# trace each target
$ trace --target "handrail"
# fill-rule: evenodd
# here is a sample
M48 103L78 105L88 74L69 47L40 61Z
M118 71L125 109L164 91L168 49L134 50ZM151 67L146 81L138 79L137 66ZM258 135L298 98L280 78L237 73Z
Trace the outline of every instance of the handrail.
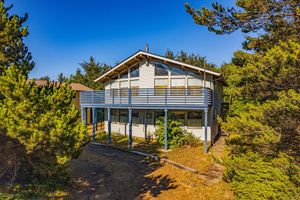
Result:
M164 106L175 105L211 105L212 99L212 90L208 88L200 88L196 89L192 88L133 88L125 89L121 89L99 90L92 91L88 91L80 92L80 105L101 105L105 104L110 105L148 105L160 105Z

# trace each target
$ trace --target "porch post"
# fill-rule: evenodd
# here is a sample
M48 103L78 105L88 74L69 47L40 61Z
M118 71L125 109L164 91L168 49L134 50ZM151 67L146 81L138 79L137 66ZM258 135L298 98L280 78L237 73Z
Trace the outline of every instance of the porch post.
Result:
M165 119L164 124L164 147L166 151L168 148L168 111L166 107L165 110L165 117L164 121Z
M129 135L128 148L132 148L132 109L130 108L128 109L129 113L128 112L129 119L129 123L128 121L129 127Z
M204 111L204 115L205 113L204 118L205 133L205 136L204 140L205 138L204 145L204 152L207 153L208 151L208 137L207 133L208 119L208 115L207 117L208 113L208 109L207 107Z
M108 114L108 141L107 141L109 145L111 142L111 108L107 108Z
M92 107L92 141L96 140L95 139L95 135L96 129L95 124L96 126L96 108L94 107Z
M83 107L81 107L81 120L83 124L85 120L85 108Z

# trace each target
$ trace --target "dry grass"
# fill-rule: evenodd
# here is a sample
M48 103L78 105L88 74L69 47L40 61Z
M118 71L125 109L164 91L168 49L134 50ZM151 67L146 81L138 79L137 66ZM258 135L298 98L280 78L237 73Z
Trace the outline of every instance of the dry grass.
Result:
M168 164L164 164L159 168L146 176L150 178L153 177L167 177L170 179L175 181L170 184L171 189L163 190L158 194L153 195L150 191L141 194L140 199L150 199L154 198L161 199L195 199L199 200L204 199L234 199L234 195L228 184L223 181L222 178L223 167L217 164L212 157L211 154L205 154L203 151L203 146L199 145L194 147L189 147L189 146L177 148L166 152L161 151L161 147L154 141L146 143L144 139L133 137L133 149L138 151L155 154L166 158L181 164L197 170L200 174L192 174ZM128 148L128 137L120 134L112 133L112 145L126 149ZM107 143L107 134L98 135L96 142ZM222 157L223 147L221 144L221 147L217 147L217 154L215 149L211 150L215 156ZM158 182L164 180L157 179Z

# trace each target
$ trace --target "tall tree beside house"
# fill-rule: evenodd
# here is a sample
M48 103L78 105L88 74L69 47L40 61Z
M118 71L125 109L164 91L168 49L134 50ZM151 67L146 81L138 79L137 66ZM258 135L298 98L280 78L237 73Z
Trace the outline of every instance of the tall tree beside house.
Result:
M213 3L212 9L203 8L196 10L186 3L187 12L191 14L196 24L207 26L209 30L220 35L229 34L237 30L247 33L253 33L247 36L243 46L246 51L236 51L231 63L222 66L222 71L229 86L223 91L232 98L231 112L225 121L221 121L222 126L230 135L227 139L227 143L230 148L230 153L225 162L226 168L225 179L229 182L240 199L292 199L300 195L299 187L300 183L300 153L299 149L300 143L300 106L299 79L300 75L299 32L300 24L299 1L293 0L284 1L280 0L238 0L235 5L239 8L227 8L217 3ZM245 52L250 49L253 52ZM258 31L260 34L255 35Z
M9 15L8 12L12 7L5 8L3 0L0 3L0 49L0 69L3 69L0 78L0 181L1 185L9 185L13 196L9 199L15 199L13 195L19 195L18 189L29 186L33 186L24 193L30 196L22 197L22 199L32 199L31 193L40 192L39 184L47 184L52 183L45 189L52 189L63 178L70 159L77 157L88 140L88 134L85 126L78 122L79 112L71 102L75 92L67 85L59 87L50 83L44 87L39 87L33 83L28 82L27 78L30 71L33 67L31 56L23 42L23 37L28 35L27 28L22 28L23 23L26 21L27 17L23 18L16 15ZM4 187L0 187L0 197L3 198L2 193L7 191ZM16 181L18 181L18 188L11 187ZM44 197L36 197L39 199Z
M103 74L111 68L110 66L106 64L102 64L96 61L94 57L90 57L89 61L85 61L81 63L80 64L80 65L83 70L83 72L78 68L75 74L70 76L70 81L80 83L95 90L103 89L104 86L102 84L96 83L93 81L97 78Z
M0 73L11 65L14 64L17 66L25 73L29 72L34 66L34 62L32 61L32 57L26 45L24 44L23 39L28 36L28 27L23 25L27 21L28 15L26 14L22 17L13 14L9 14L9 12L12 8L12 5L7 7L5 5L5 1L1 0L0 3L0 45Z
M25 75L21 73L19 69L12 64L11 67L4 71L4 75L0 77L0 92L4 95L4 99L0 101L0 133L14 140L24 148L24 153L17 156L24 158L24 162L30 171L44 178L55 177L59 176L66 168L69 160L79 155L82 147L88 140L88 136L85 126L78 122L79 112L71 102L75 93L68 85L58 87L52 84L41 88L32 83L28 83Z

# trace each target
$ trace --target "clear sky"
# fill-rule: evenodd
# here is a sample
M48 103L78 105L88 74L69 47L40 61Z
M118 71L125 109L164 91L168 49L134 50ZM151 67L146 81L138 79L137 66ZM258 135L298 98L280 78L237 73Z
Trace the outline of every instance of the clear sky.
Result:
M243 35L237 32L233 34L224 36L219 36L208 31L206 27L202 27L194 23L191 17L185 10L184 3L188 1L192 5L198 8L202 6L210 6L212 1L204 0L129 0L125 1L109 0L36 0L6 0L7 5L13 3L14 5L12 12L20 14L29 13L28 25L30 34L25 41L31 52L36 65L30 76L36 78L46 75L55 80L58 73L63 72L66 76L75 72L79 65L84 60L88 60L90 56L94 56L99 62L106 63L114 66L116 62L122 60L130 55L140 49L144 49L145 43L149 43L150 52L163 55L167 49L177 52L181 50L207 57L208 61L220 65L225 62L229 62L234 51L241 48L241 44L244 39ZM222 0L220 2L226 5L232 5L234 1Z

